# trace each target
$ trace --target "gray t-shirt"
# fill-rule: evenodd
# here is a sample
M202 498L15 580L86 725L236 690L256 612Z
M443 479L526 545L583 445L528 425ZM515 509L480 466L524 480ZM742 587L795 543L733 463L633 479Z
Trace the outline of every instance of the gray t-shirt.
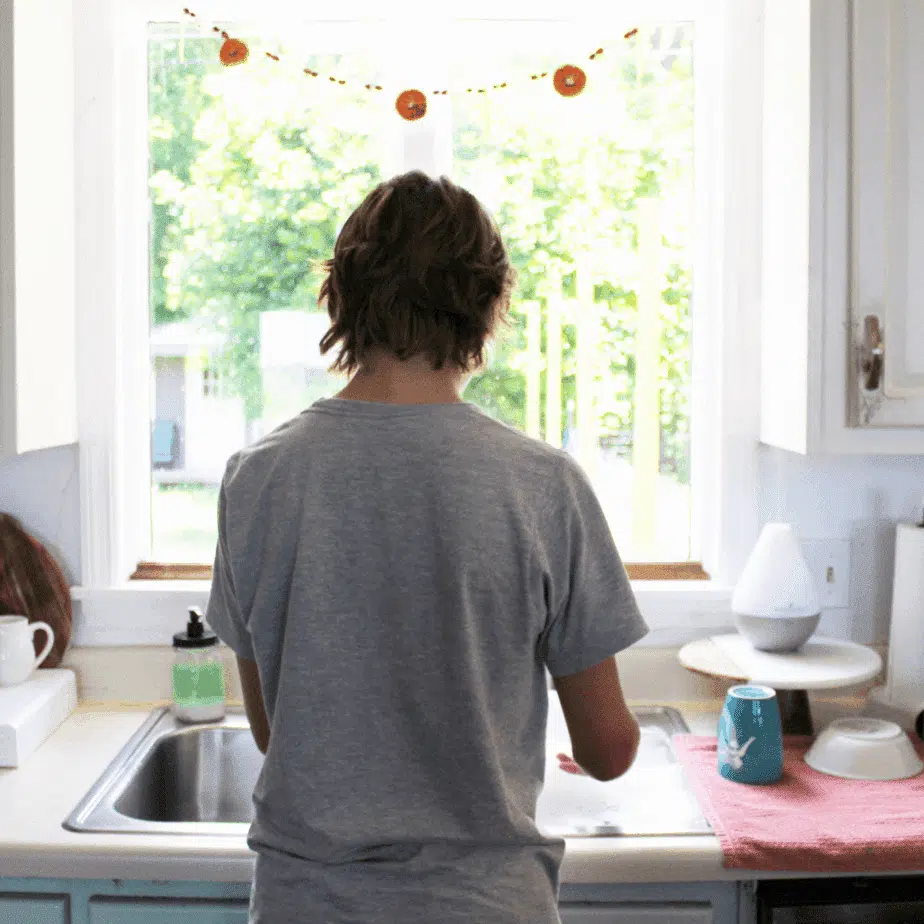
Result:
M568 454L501 424L470 404L404 405L327 398L229 461L219 501L219 539L207 620L236 654L256 661L272 731L267 756L254 796L256 815L249 839L258 856L251 921L266 924L401 922L405 924L554 924L563 840L541 836L534 823L536 800L543 783L548 671L554 676L580 672L638 641L647 633L599 503L584 472Z

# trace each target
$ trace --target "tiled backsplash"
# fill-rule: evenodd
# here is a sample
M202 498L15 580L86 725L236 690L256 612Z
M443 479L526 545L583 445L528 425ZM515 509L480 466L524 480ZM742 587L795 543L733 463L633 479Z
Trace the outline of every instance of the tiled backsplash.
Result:
M792 522L801 539L845 539L850 541L850 607L826 611L818 632L863 643L887 644L896 521L919 521L924 500L924 457L841 457L807 458L768 447L760 447L759 517L761 522L776 521Z

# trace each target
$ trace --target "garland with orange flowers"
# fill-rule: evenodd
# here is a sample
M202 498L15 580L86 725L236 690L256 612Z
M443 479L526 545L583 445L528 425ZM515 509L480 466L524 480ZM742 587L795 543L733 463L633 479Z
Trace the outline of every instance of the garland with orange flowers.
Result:
M552 86L562 97L573 97L579 95L587 84L587 74L582 68L572 64L565 64L556 69L552 75ZM416 121L424 117L427 111L427 95L418 89L405 89L398 94L395 101L395 109L402 118L408 121ZM246 62L250 58L247 44L241 40L230 36L227 32L216 26L211 29L224 40L219 50L219 61L226 67L236 66ZM464 92L468 94L485 94L492 90L502 90L508 88L507 81L483 87L467 87ZM343 86L348 82L333 75L328 75L327 79L331 83ZM529 75L532 82L549 77L549 71ZM363 87L370 91L384 91L383 85L367 83ZM639 33L638 27L624 33L624 40L631 40ZM588 56L591 61L603 55L604 50L601 46ZM453 92L447 89L432 90L432 96L446 96ZM322 77L317 71L304 67L303 73L314 78ZM198 19L197 14L185 7L182 12L187 18ZM280 62L280 56L267 50L266 57L276 62Z

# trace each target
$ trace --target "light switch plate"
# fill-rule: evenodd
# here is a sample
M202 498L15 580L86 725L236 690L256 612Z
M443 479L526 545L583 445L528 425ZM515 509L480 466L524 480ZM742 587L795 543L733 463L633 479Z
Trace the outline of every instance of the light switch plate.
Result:
M810 571L816 583L823 609L847 608L850 604L850 540L832 539L814 539L802 541L802 550Z

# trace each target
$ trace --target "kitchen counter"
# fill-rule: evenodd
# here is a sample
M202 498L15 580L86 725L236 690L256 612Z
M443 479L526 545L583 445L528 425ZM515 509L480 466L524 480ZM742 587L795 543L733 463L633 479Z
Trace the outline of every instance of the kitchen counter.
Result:
M247 882L251 878L253 858L243 838L128 834L124 835L76 833L64 830L61 823L145 720L153 707L110 709L82 705L18 770L0 770L0 877L89 878L232 882ZM762 878L761 874L724 869L718 841L711 835L676 837L613 837L568 839L562 874L562 884L693 882ZM720 703L676 704L694 733L714 735Z

